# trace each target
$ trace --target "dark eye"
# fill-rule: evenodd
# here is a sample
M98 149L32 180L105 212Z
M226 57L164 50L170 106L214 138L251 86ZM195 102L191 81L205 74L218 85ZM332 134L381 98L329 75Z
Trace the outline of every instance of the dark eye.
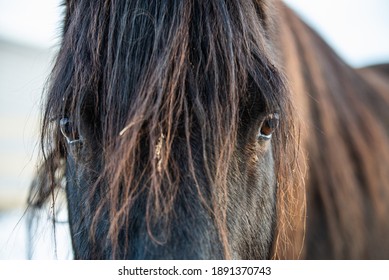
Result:
M258 139L267 140L271 139L272 135L278 126L279 122L279 115L276 113L272 113L274 114L270 114L262 121L257 137Z
M63 136L65 137L68 144L75 144L81 142L82 142L79 135L73 127L71 123L68 118L62 118L59 123L60 127L60 130Z

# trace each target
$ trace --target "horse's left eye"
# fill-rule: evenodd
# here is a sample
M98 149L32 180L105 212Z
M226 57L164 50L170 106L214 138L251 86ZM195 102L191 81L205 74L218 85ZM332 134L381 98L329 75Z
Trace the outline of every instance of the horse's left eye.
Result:
M276 113L272 113L274 114L269 114L269 115L265 117L261 124L257 137L258 139L267 140L271 139L272 135L278 126L279 122L279 115Z

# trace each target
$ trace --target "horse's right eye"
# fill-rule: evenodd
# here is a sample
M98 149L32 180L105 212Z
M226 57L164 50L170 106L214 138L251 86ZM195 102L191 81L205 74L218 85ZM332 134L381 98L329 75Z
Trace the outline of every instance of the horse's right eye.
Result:
M75 144L81 142L82 142L79 135L74 128L73 128L71 123L68 118L62 118L59 123L61 134L65 137L68 144Z

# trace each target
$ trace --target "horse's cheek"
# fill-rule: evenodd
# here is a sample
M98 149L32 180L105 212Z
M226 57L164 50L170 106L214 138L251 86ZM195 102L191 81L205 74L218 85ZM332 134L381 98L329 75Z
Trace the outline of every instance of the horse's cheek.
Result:
M260 259L267 258L270 251L274 229L275 219L274 213L275 209L276 183L274 169L274 161L270 146L255 154L250 154L251 158L246 157L244 161L242 156L236 161L241 163L237 164L230 179L230 189L231 195L229 224L234 258L244 259L254 257ZM239 174L239 178L233 175ZM246 240L245 242L240 243L241 240ZM250 240L249 245L247 240Z

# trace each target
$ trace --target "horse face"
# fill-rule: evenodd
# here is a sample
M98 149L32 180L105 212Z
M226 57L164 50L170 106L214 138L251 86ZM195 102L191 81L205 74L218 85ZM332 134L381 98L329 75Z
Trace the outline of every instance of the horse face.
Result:
M118 231L118 245L126 250L115 252L115 258L150 259L215 259L226 258L224 246L227 246L229 257L246 259L253 258L269 258L275 222L275 208L276 184L272 145L272 135L278 124L278 114L262 114L254 105L241 108L240 122L236 147L233 153L227 174L226 229L227 240L224 245L218 229L216 214L212 202L213 188L207 180L206 168L201 156L193 155L194 166L197 174L197 182L190 176L191 172L183 159L178 171L181 177L170 215L158 217L162 220L148 223L148 216L155 215L146 208L148 201L147 190L132 198L131 206L128 210L128 219ZM84 259L97 258L110 258L114 255L110 238L110 223L109 206L104 203L102 198L109 193L110 183L97 181L104 168L102 156L104 147L98 144L94 124L84 117L78 130L66 118L60 121L61 132L66 142L67 154L66 167L68 211L75 257ZM171 153L179 158L182 151L186 149L187 142L178 141ZM142 173L143 163L139 162L137 172ZM92 221L98 211L98 221ZM118 198L123 205L129 202ZM201 142L201 139L193 139L193 142ZM193 147L194 153L199 148Z
M268 58L262 43L252 42L252 38L262 38L259 19L253 4L227 3L178 2L167 6L159 1L142 2L118 1L117 5L100 2L94 6L85 2L74 2L67 10L63 42L54 71L46 115L62 115L58 123L59 153L66 162L66 189L69 213L69 220L75 257L83 259L118 258L147 259L216 259L227 258L262 259L270 256L276 217L275 211L277 163L275 153L281 138L277 128L283 114L287 116L282 100L284 94L280 75ZM154 16L150 16L140 10L149 10ZM239 17L240 13L251 16Z

